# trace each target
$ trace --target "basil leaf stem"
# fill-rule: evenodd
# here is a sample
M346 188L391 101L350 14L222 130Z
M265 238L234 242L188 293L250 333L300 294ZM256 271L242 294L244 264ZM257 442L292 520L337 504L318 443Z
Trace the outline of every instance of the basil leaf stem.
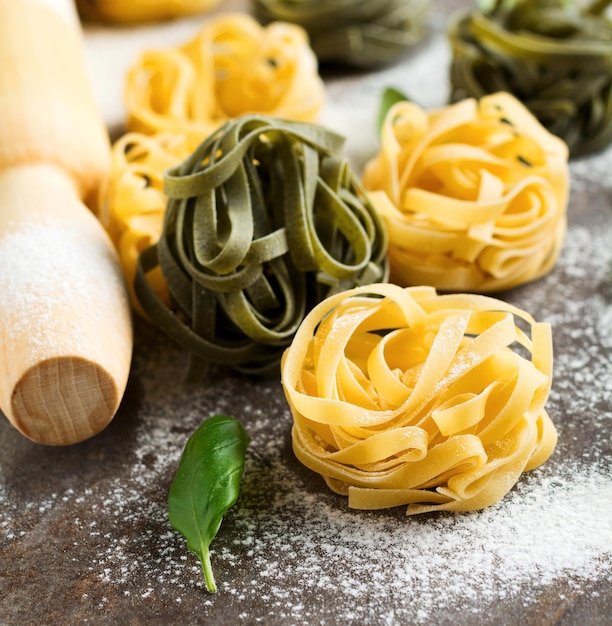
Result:
M250 439L242 425L233 416L217 415L204 421L188 440L181 457L168 497L169 520L173 528L186 538L188 549L196 554L200 559L207 589L212 593L217 590L210 559L209 546L219 530L224 514L238 499L240 481L244 467L245 455Z

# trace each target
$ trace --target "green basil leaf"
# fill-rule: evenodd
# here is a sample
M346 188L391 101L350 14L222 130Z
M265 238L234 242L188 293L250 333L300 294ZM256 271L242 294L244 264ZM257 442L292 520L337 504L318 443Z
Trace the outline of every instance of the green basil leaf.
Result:
M477 0L477 8L484 13L488 13L493 12L499 10L512 8L517 0Z
M187 542L187 547L200 558L207 588L211 592L217 591L210 560L209 547L219 529L225 512L236 502L239 492L239 486L244 467L245 455L250 439L243 427L234 417L218 415L204 421L188 440L180 460L168 497L169 520L173 528L184 536Z
M392 87L387 87L384 91L382 96L378 114L377 125L378 134L380 135L386 117L389 111L397 102L409 100L407 96L397 89Z

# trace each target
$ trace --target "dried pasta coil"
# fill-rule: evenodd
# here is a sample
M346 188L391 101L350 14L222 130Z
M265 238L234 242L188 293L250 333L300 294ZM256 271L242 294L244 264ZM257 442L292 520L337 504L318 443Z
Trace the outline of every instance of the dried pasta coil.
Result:
M458 294L438 295L432 287L402 287L385 283L355 288L329 297L309 312L284 355L281 366L282 386L293 416L292 441L295 454L305 466L321 475L332 490L347 497L350 508L375 509L407 505L408 515L436 510L465 511L484 508L500 500L517 482L522 472L543 464L556 446L556 431L545 409L552 377L552 345L550 324L536 323L528 313L489 296Z
M389 232L389 258L392 280L403 286L427 284L444 291L492 292L510 288L541 277L555 265L565 234L569 179L566 144L543 128L521 103L509 94L501 93L484 97L479 101L468 99L429 113L411 102L401 101L390 109L383 124L380 153L366 165L363 182L373 202L384 218Z
M185 134L192 150L211 133L227 120L246 114L256 113L306 121L316 121L324 99L324 86L318 73L316 57L309 46L305 32L297 26L278 22L263 28L249 15L229 12L208 20L195 38L178 48L154 49L142 54L128 72L125 97L129 129L147 134L163 131Z
M386 279L386 230L340 152L345 139L315 124L285 121L263 116L246 116L229 122L203 142L183 163L164 174L164 190L169 199L160 242L140 253L134 289L144 312L167 333L202 361L225 364L248 373L277 372L280 358L309 308L332 293L357 285ZM149 272L160 268L171 296L171 308L160 301L148 279Z
M280 20L300 25L308 32L312 46L320 61L340 63L360 68L374 68L392 62L403 52L421 39L426 12L430 0L337 0L333 2L326 0L306 0L299 2L288 0L254 0L255 15L264 23Z
M134 23L166 20L210 11L219 4L221 0L76 0L76 4L80 17L87 20L98 20L115 23Z
M538 2L520 0L513 3L497 2L489 12L471 11L460 16L448 29L453 57L451 67L451 99L455 101L501 91L512 93L526 105L545 127L567 143L572 157L597 151L608 145L612 137L612 22L602 12L611 2L598 0L578 8L578 4L557 0Z
M140 314L144 315L133 290L138 254L158 241L162 231L165 211L168 200L163 190L163 172L179 163L190 154L185 135L162 133L152 136L135 133L126 133L113 145L111 153L111 172L105 184L100 189L100 196L98 217L108 232L117 250L130 293L132 307ZM165 302L169 302L164 279L160 271L152 273L149 279L157 295Z

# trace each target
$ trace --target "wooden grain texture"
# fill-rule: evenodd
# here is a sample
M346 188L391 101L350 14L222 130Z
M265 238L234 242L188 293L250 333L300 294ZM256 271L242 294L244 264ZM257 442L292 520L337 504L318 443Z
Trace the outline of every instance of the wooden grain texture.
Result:
M12 424L28 438L49 445L67 445L89 438L105 427L115 414L126 385L130 365L132 345L131 317L124 282L114 249L101 225L87 207L109 169L109 140L102 117L97 109L88 81L79 31L62 13L41 0L0 0L0 239L0 408ZM58 1L55 5L69 15L70 3Z

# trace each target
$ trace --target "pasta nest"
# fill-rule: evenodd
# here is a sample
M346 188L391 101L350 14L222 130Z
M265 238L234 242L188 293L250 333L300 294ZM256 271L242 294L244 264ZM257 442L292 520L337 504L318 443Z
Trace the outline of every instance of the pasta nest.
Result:
M392 281L404 286L427 284L444 291L494 292L510 288L541 277L552 269L560 251L565 234L569 179L566 144L543 128L519 101L509 94L502 93L484 97L479 101L468 99L429 113L409 101L398 102L389 110L383 125L380 152L366 166L362 182L383 217L389 230L389 257Z
M193 39L180 47L148 50L142 54L128 72L125 94L129 130L151 134L162 131L186 134L190 148L194 148L225 121L245 114L256 113L306 121L315 121L324 102L324 86L317 69L317 60L309 45L305 31L297 26L278 21L263 28L250 16L240 13L228 13L209 19Z
M262 21L282 20L300 25L308 32L312 46L320 61L340 63L360 68L373 68L390 63L409 47L417 43L423 35L425 18L430 0L344 0L332 2L328 0L308 0L297 2L290 0L254 0L255 15Z
M129 290L132 307L141 316L146 317L136 298L133 287L138 259L141 252L157 242L161 236L168 199L163 189L163 177L164 171L178 164L191 153L185 134L159 133L153 136L132 132L124 135L114 143L111 153L111 173L99 190L98 217L104 226L117 250L123 273ZM149 279L159 297L169 303L169 297L163 276L159 271L150 273Z
M536 323L528 313L488 296L465 294L438 295L432 287L403 288L389 283L360 287L333 295L318 305L307 315L282 359L281 372L283 388L293 416L292 438L295 455L305 466L321 475L333 491L347 496L350 508L373 509L407 505L409 514L438 510L465 511L485 508L502 498L518 480L522 472L543 464L556 446L556 431L544 407L549 393L552 373L552 345L550 324Z
M76 0L76 5L81 19L100 20L115 23L134 23L165 20L209 11L219 4L221 0Z
M202 361L223 364L248 373L277 373L282 352L288 345L308 309L328 295L357 285L386 280L387 274L385 226L341 154L344 138L317 125L253 115L230 121L204 141L185 161L164 173L164 191L169 199L160 240L139 255L134 291L144 312L168 334ZM158 297L148 275L160 270L170 295L170 306Z
M597 0L581 5L561 0L538 2L521 0L512 3L498 2L490 12L471 11L460 15L448 29L453 55L450 73L451 85L451 100L456 101L502 91L511 93L521 100L546 128L567 142L572 156L582 155L600 150L609 144L612 139L612 23L603 13L610 1Z
M146 51L128 74L126 99L130 116L128 124L132 129L112 146L110 176L100 190L98 217L105 226L117 248L130 291L133 309L144 314L132 290L139 253L159 240L168 199L163 190L163 172L187 158L199 144L228 119L248 110L308 121L316 119L323 102L323 84L317 73L316 60L301 29L292 25L274 24L262 29L249 15L229 14L209 21L194 39L181 48ZM159 296L169 302L164 279L159 271L148 276Z

